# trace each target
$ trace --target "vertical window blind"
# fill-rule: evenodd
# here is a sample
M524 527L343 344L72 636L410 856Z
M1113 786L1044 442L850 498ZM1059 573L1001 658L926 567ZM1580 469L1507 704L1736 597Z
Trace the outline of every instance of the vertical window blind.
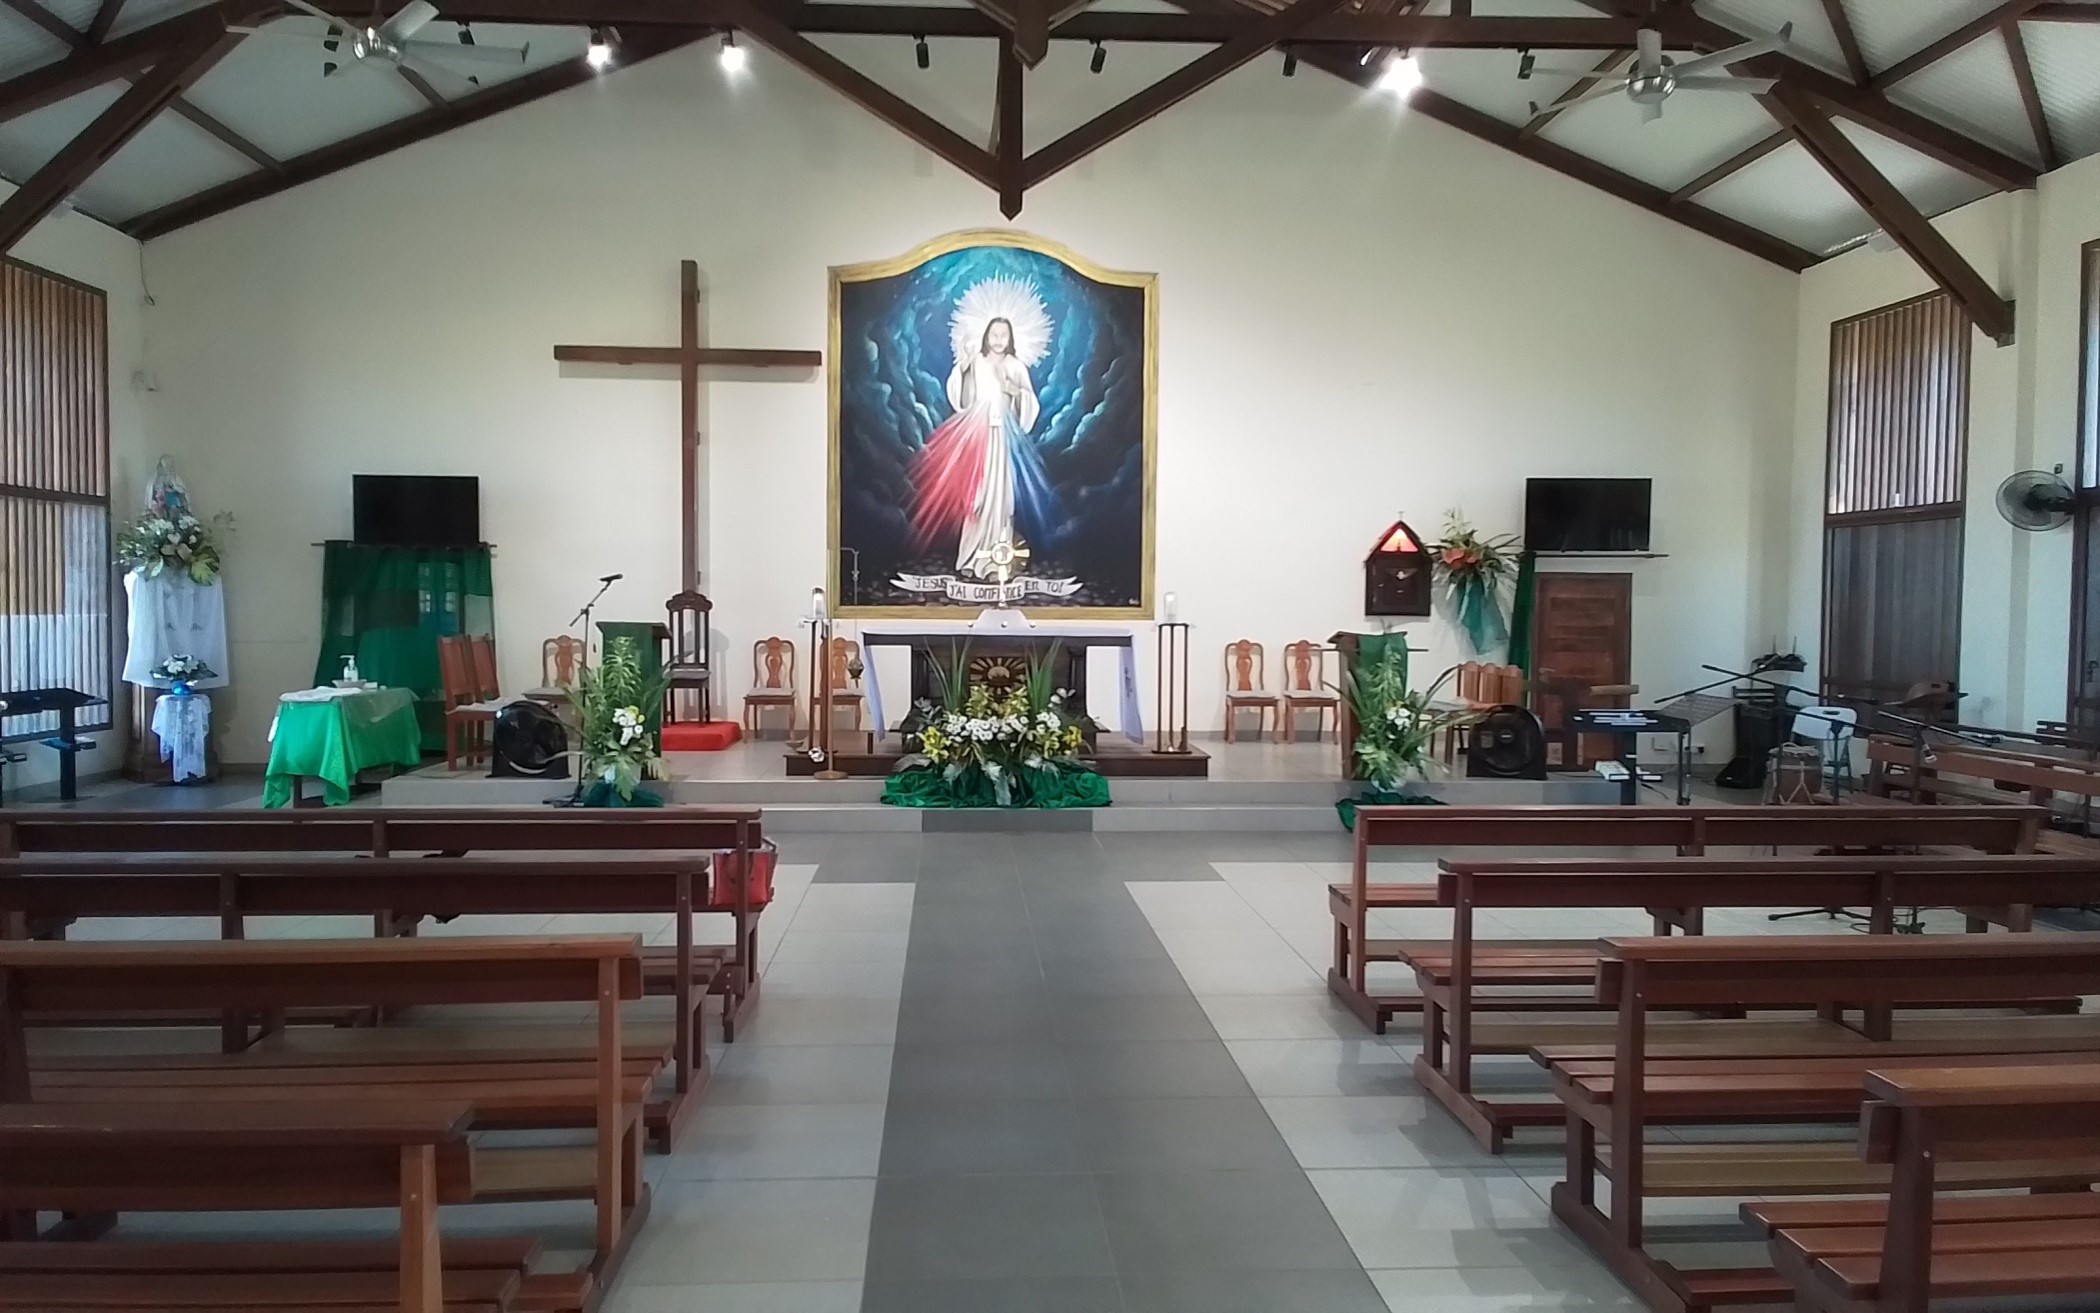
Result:
M1840 699L1883 700L1900 698L1921 681L1957 682L1971 329L1952 297L1943 292L1894 305L1832 325L1826 486L1822 673L1826 694Z
M0 261L0 692L67 686L106 700L104 705L84 709L78 722L84 729L108 727L114 647L111 591L106 301L99 291L12 261ZM0 735L23 737L55 730L56 717L15 717L0 722Z

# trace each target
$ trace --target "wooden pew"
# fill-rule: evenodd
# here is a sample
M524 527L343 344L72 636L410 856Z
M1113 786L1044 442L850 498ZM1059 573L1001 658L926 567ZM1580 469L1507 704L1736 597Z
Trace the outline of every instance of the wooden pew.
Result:
M1437 884L1438 904L1453 908L1453 935L1449 944L1395 945L1396 956L1415 967L1424 1001L1423 1050L1413 1064L1418 1081L1491 1152L1499 1152L1515 1127L1557 1125L1564 1117L1557 1100L1483 1098L1474 1092L1474 1056L1525 1052L1537 1046L1609 1041L1611 1022L1480 1022L1479 1011L1594 1010L1595 943L1484 942L1475 937L1476 915L1483 909L1667 908L1681 924L1698 926L1707 907L1866 907L1871 934L1892 933L1898 907L1963 906L1979 918L2025 925L2025 908L2037 902L2088 902L2100 897L2100 866L2085 860L2033 855L1946 856L1848 856L1760 858L1553 858L1501 861L1443 860ZM1759 1051L1845 1043L1855 1033L1826 1018L1743 1021L1713 1019L1651 1022L1650 1038L1677 1036L1705 1044L1754 1041ZM1561 988L1562 992L1487 995L1477 991L1481 983ZM2100 1029L2076 1031L2100 1043Z
M422 918L474 914L673 913L676 940L666 954L643 948L645 992L673 997L672 1091L648 1106L647 1122L654 1145L666 1151L691 1116L706 1078L705 1046L698 1032L702 1000L710 994L741 992L734 950L710 955L692 942L692 917L709 874L704 857L628 856L590 858L277 856L236 852L217 856L65 855L0 859L0 915L48 921L87 917L218 917L223 939L244 938L246 917L268 915L369 914L394 929L413 928ZM241 1020L229 1026L224 1047L241 1050L258 1038ZM367 1030L356 1033L368 1046L383 1049L386 1036ZM581 1054L588 1057L589 1036L583 1037Z
M1945 799L1960 803L2023 803L2055 810L2058 797L2070 800L2078 817L2100 797L2100 763L2066 749L2056 752L2001 744L1992 748L1949 739L1928 745L1888 736L1874 736L1867 741L1867 794L1879 798L1898 798L1921 804L1939 804ZM2037 841L2041 850L2078 854L2100 854L2100 840L2058 830L2045 830Z
M1597 998L1617 1011L1617 1036L1609 1060L1555 1063L1554 1082L1567 1111L1567 1178L1552 1189L1552 1211L1651 1307L1671 1313L1735 1303L1771 1303L1790 1298L1787 1285L1770 1269L1684 1270L1645 1252L1644 1200L1655 1195L1751 1197L1873 1191L1888 1188L1889 1172L1834 1143L1648 1144L1647 1131L1663 1125L1843 1124L1859 1117L1866 1073L1904 1067L1893 1009L1960 1002L1999 1006L2100 992L2100 944L2069 935L1675 938L1602 941ZM1646 1036L1651 1010L1724 1007L1863 1007L1865 1048L1844 1054L1664 1059L1647 1051ZM1942 1182L1963 1188L2083 1189L2100 1178L2100 1157L2053 1156L2043 1161L1948 1164ZM2002 1066L1987 1039L1973 1053L1919 1057L1918 1067ZM2033 1065L2090 1065L2100 1045L2021 1056ZM1597 1207L1597 1178L1609 1177L1608 1212Z
M477 1199L591 1198L597 1214L594 1271L602 1280L647 1209L648 1191L640 1176L641 1109L649 1081L624 1065L619 1004L641 996L639 943L632 935L558 937L92 944L53 942L0 943L0 1103L117 1104L173 1110L220 1102L309 1102L320 1087L328 1099L375 1106L436 1100L469 1103L476 1127L590 1126L597 1138L587 1154L559 1149L477 1149L474 1165ZM582 1071L567 1063L522 1070L500 1050L447 1051L385 1063L306 1067L322 1081L285 1079L267 1055L227 1054L201 1066L195 1053L172 1054L165 1064L141 1054L88 1070L47 1071L30 1061L24 1019L29 1012L122 1013L148 1004L264 1014L285 1008L590 1002L596 1013L594 1055Z
M0 1243L0 1310L192 1305L200 1308L340 1309L356 1302L414 1313L498 1313L515 1308L582 1310L592 1293L589 1275L530 1274L539 1246L531 1237L442 1243L437 1208L472 1201L471 1107L459 1102L357 1103L322 1101L198 1104L171 1119L160 1106L0 1104L0 1216L25 1213L31 1221L39 1210L103 1216L122 1212L398 1208L401 1232L397 1242L248 1240L143 1242L24 1240Z
M729 853L740 870L764 844L758 810L672 806L648 809L514 807L216 811L198 814L0 809L0 858L56 853L225 853L410 855L611 851ZM719 984L725 1039L733 1042L735 1027L758 999L758 909L749 905L740 881L731 902L701 906L731 916L735 949L726 959L703 950L696 966ZM644 950L652 990L667 992L675 967L670 951ZM0 914L0 938L28 938L28 925ZM383 917L374 919L378 934L395 933L399 928Z
M1393 943L1368 938L1369 913L1381 909L1424 909L1440 906L1433 883L1375 883L1370 880L1370 852L1381 847L1455 848L1520 847L1584 850L1660 849L1680 855L1700 855L1724 847L1950 848L2000 853L2031 852L2047 817L2039 808L1943 807L1923 819L1916 809L1878 801L1844 808L1795 806L1384 806L1358 809L1351 879L1328 887L1334 934L1329 988L1374 1031L1383 1033L1390 1016L1422 1008L1418 995L1372 995L1367 980L1369 963L1397 961Z
M1999 1164L2100 1157L2100 1064L2061 1066L2000 1065L1868 1072L1859 1151L1866 1161L1891 1164L1892 1182L1888 1200L1744 1205L1744 1218L1768 1234L1775 1268L1793 1287L1803 1313L1926 1313L1930 1299L2100 1294L2100 1196L2088 1191L2005 1197L1935 1197L1940 1164Z

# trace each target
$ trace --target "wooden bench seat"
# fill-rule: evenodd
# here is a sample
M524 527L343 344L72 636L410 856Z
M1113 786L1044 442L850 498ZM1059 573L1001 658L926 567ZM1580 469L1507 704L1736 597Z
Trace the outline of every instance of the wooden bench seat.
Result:
M324 1310L342 1306L385 1307L398 1291L398 1275L380 1272L232 1272L210 1273L114 1273L12 1274L0 1283L0 1309L81 1313L123 1310L151 1313L171 1309L195 1309L208 1313L224 1310ZM442 1313L509 1309L522 1284L521 1274L513 1271L446 1269L442 1274Z
M380 933L409 934L423 918L470 914L665 913L681 927L676 942L644 950L644 991L674 999L670 1052L673 1077L665 1097L651 1101L647 1116L654 1142L665 1149L690 1117L706 1075L699 1017L704 999L720 998L725 1040L757 999L757 975L744 969L757 954L756 910L733 915L742 947L693 944L691 915L707 907L709 864L706 855L618 854L608 857L495 855L469 858L299 853L291 856L239 851L219 854L63 854L0 858L0 918L59 923L77 916L210 916L218 919L222 938L241 938L248 916L369 914ZM750 836L745 820L709 815L653 831L661 839L727 841ZM482 822L418 823L399 825L395 832L419 843L483 841ZM290 841L320 836L345 845L370 837L369 828L301 823L285 836ZM240 820L184 837L186 842L205 843L212 834L230 832L229 845L256 842L258 821ZM534 821L519 826L547 837L559 853L574 831ZM68 826L58 836L70 840L101 833ZM117 838L131 843L138 821L116 827ZM348 1019L339 1013L303 1018L340 1026ZM40 1016L40 1024L77 1023L78 1017ZM169 1023L198 1020L194 1011L170 1014ZM272 1031L301 1017L272 1018ZM24 837L37 837L37 826L17 825ZM593 823L583 833L604 837L604 826ZM246 1030L227 1044L254 1042Z
M1865 1078L1858 1156L1890 1173L1889 1196L1875 1218L1871 1204L1818 1214L1796 1207L1746 1208L1746 1218L1767 1231L1775 1269L1794 1286L1798 1307L1810 1313L1924 1313L1933 1300L2054 1295L2100 1296L2100 1197L2089 1192L2010 1199L1954 1200L1936 1198L1936 1189L1963 1186L1976 1174L2018 1175L2023 1164L2068 1162L2100 1157L2100 1064L2033 1065L2025 1063L1878 1071Z
M2069 1036L2064 1051L2012 1056L1984 1052L1918 1055L1916 1069L1888 1050L1900 1008L1958 998L1972 1007L2002 1007L2035 998L2100 993L2100 944L2069 935L1684 938L1602 941L1597 998L1617 1011L1617 1035L1609 1055L1556 1061L1552 1074L1568 1114L1567 1177L1552 1190L1552 1211L1653 1308L1676 1313L1725 1301L1699 1277L1647 1253L1643 1200L1661 1195L1770 1195L1875 1191L1897 1183L1885 1160L1865 1159L1842 1141L1649 1144L1648 1130L1662 1124L1848 1123L1862 1113L1864 1081L1944 1068L1976 1079L2012 1061L2067 1072L2089 1070L2098 1051ZM1721 1006L1861 1008L1863 1048L1842 1053L1683 1058L1658 1056L1645 1041L1650 1011ZM2083 1188L2100 1178L2100 1143L2088 1151L2018 1152L1947 1167L1949 1182L1965 1188ZM1722 1283L1732 1298L1759 1289L1756 1275L1730 1269ZM1608 1209L1598 1197L1600 1180L1609 1182ZM2045 1030L2067 1019L2033 1018ZM1783 1282L1767 1301L1786 1297Z
M590 1198L597 1216L595 1272L609 1270L649 1202L639 1171L641 1109L654 1076L651 1062L622 1059L620 1004L641 996L639 945L634 936L580 936L567 938L471 938L90 944L0 942L0 1097L22 1107L78 1114L104 1106L179 1123L213 1109L276 1106L287 1114L323 1102L371 1116L432 1099L458 1100L477 1129L588 1127L594 1140L580 1148L461 1148L467 1201L503 1198ZM590 1060L507 1062L500 1049L397 1055L393 1063L300 1061L276 1068L271 1055L234 1054L201 1063L193 1052L174 1054L169 1065L127 1068L122 1060L47 1068L27 1059L21 1015L42 1008L121 1011L143 997L243 1014L293 1006L589 1003L598 1044Z
M1922 809L1884 802L1844 807L1764 806L1402 806L1358 808L1351 880L1328 888L1334 938L1328 987L1369 1027L1382 1034L1392 1016L1425 1009L1420 993L1371 991L1367 970L1372 963L1392 961L1390 943L1370 938L1369 914L1382 907L1413 909L1450 905L1442 894L1432 901L1422 883L1372 882L1371 854L1376 848L1405 847L1440 852L1465 848L1529 848L1595 852L1702 854L1721 848L1956 850L2004 853L2030 852L2048 817L2040 808L1991 806ZM1657 933L1667 933L1672 920L1658 916Z
M1413 1068L1422 1087L1494 1153L1522 1126L1550 1124L1529 1100L1481 1099L1473 1088L1473 1061L1484 1052L1522 1051L1521 1036L1495 1035L1493 1049L1480 1044L1481 1013L1516 1010L1595 1011L1596 941L1483 941L1474 936L1479 915L1498 909L1622 909L1646 911L1659 924L1697 934L1709 907L1859 906L1867 909L1870 932L1890 934L1897 906L1955 904L2010 926L2030 924L2029 903L2100 897L2100 866L2078 860L2028 854L1929 856L1546 858L1440 861L1439 896L1454 911L1451 941L1399 944L1397 955L1414 968L1423 1002L1423 1046ZM1828 1031L1805 1041L1820 1045ZM1561 1039L1585 1035L1571 1029Z

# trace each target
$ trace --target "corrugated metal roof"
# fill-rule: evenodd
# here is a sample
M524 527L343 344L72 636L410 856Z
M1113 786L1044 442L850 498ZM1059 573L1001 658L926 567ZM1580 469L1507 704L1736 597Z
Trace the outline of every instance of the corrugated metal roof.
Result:
M392 70L370 65L324 81L318 42L281 33L317 30L318 21L294 16L240 45L188 94L191 101L278 158L285 160L428 109L426 101ZM1678 188L1778 129L1753 97L1683 93L1651 125L1624 99L1605 99L1567 111L1543 129L1543 139L1658 188ZM1788 145L1701 194L1698 201L1806 248L1820 251L1870 228L1864 212L1798 148ZM2038 158L2003 41L1989 35L1894 86L1892 100L2018 158ZM83 209L117 218L205 188L253 164L190 123L167 115L111 162L80 195ZM920 75L906 37L819 38L819 43L975 140L990 124L993 60L988 42L934 41L935 77ZM2055 139L2065 159L2100 151L2100 25L2029 23L2022 28ZM1027 138L1040 146L1201 52L1187 46L1111 47L1103 76L1047 78L1031 94ZM1575 78L1544 73L1521 81L1516 52L1436 49L1421 53L1429 88L1509 125L1527 121L1531 102L1550 104ZM1841 0L1872 69L1886 69L1996 6L2002 0ZM1842 77L1847 70L1823 0L1699 0L1699 14L1739 31L1772 31L1792 22L1796 56ZM1842 127L1914 202L1930 214L1983 194L1975 180L1843 119ZM0 126L0 171L23 178L119 93L115 84ZM519 67L458 66L488 84L576 57L588 39L582 28L477 25L474 36L484 45L526 45L530 58ZM0 78L66 56L65 46L20 16L0 7ZM1473 0L1481 16L1594 17L1598 10L1580 0ZM166 20L207 0L127 0L117 33ZM84 29L100 0L43 0L62 21ZM1591 68L1606 51L1540 51L1541 65ZM1081 66L1091 53L1083 44L1058 44L1047 66L1052 72ZM1177 0L1100 0L1103 8L1175 13ZM1275 77L1278 57L1267 54L1234 77ZM440 93L456 98L474 89L462 76L438 78ZM453 41L458 28L442 21L425 30L426 39ZM1363 0L1370 9L1388 13L1395 0ZM1427 13L1446 12L1451 0L1432 0ZM1248 0L1273 9L1285 0Z

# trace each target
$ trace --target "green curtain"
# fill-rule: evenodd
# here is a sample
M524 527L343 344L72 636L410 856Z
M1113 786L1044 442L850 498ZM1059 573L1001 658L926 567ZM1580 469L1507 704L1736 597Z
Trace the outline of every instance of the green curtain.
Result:
M489 547L394 547L332 541L325 544L323 579L323 636L314 674L317 686L340 677L345 657L355 656L361 676L386 686L414 691L425 751L443 750L443 721L436 639L455 634L493 636L491 561Z
M1527 550L1520 553L1509 627L1510 631L1507 664L1518 667L1528 678L1531 674L1531 632L1536 586L1536 553Z

